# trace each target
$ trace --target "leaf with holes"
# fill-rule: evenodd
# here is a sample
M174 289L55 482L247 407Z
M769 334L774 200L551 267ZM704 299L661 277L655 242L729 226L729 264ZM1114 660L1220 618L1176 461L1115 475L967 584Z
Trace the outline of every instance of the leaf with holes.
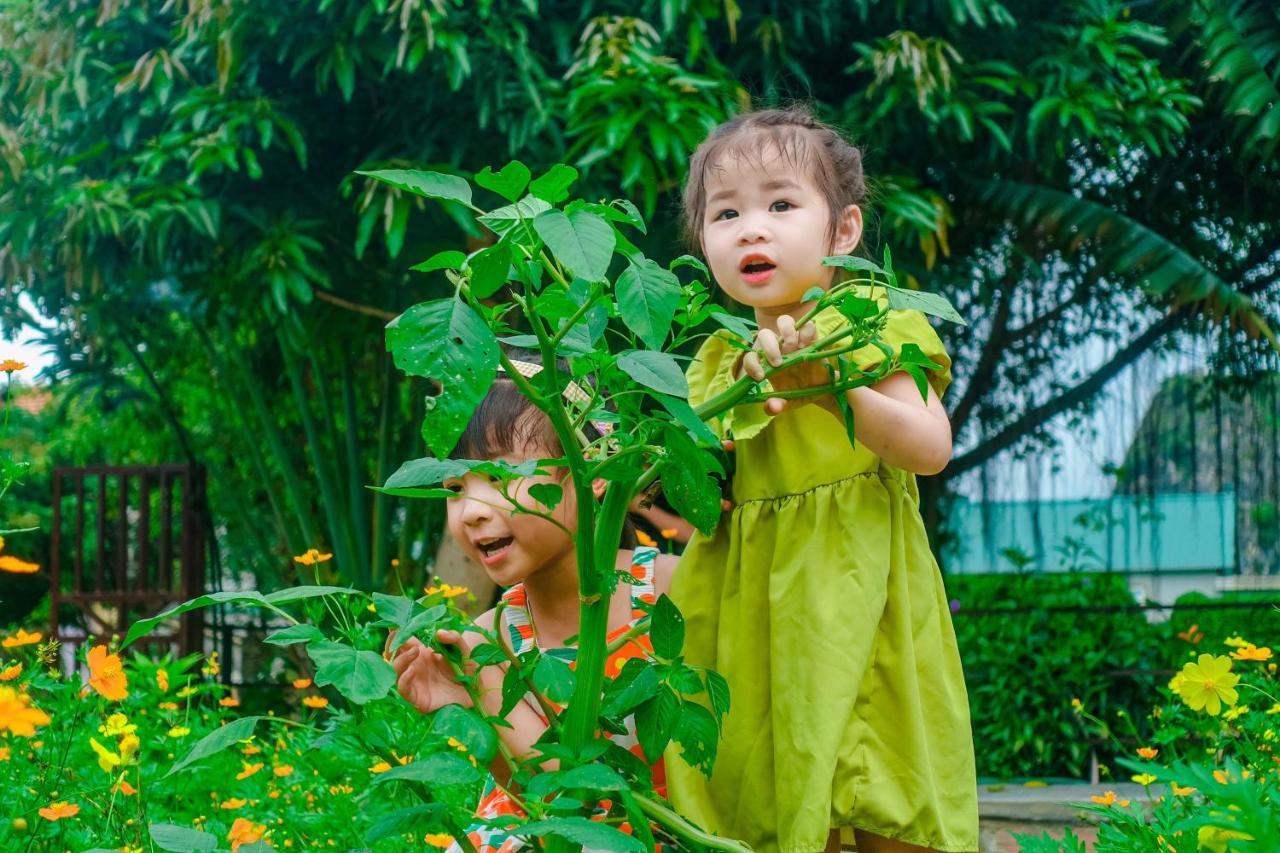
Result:
M442 458L450 454L478 405L496 377L499 355L497 343L484 321L457 297L418 304L389 323L386 332L386 344L397 366L407 374L424 377L440 384L439 394L427 399L427 412L422 425L422 434L433 454Z
M637 736L645 756L650 763L656 762L668 744L673 734L680 715L681 701L670 687L662 685L654 697L639 706L635 712Z
M660 476L665 494L675 510L706 535L712 535L720 517L721 507L720 488L712 473L722 473L714 456L708 451L698 448L684 430L674 425L667 425L664 431L666 454L660 463Z
M679 656L683 645L685 629L683 617L674 603L667 595L663 594L658 599L655 605L651 623L650 635L655 654L659 657L670 660Z

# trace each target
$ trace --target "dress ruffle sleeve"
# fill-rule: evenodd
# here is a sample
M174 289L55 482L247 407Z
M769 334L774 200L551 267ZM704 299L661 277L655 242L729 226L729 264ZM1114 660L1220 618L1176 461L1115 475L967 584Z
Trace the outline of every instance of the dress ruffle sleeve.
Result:
M690 391L689 402L694 407L726 390L735 383L734 369L741 350L732 343L737 338L722 329L705 341L686 372ZM738 406L709 421L710 428L722 439L745 440L755 436L767 426L770 420L761 403Z
M940 338L924 314L914 310L890 310L886 323L880 334L881 340L896 353L900 352L903 344L915 343L924 354L941 367L937 370L925 370L926 377L940 399L952 381L951 360ZM829 335L845 325L846 319L835 308L827 308L815 317L819 338ZM884 353L876 346L866 346L850 354L862 370L873 370L884 361Z

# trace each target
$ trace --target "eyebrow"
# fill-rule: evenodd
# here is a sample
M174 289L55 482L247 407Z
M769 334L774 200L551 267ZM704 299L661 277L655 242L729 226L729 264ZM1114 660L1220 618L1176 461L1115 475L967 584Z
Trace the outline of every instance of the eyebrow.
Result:
M762 190L767 191L782 189L792 189L797 190L801 187L790 179L775 179L767 182L760 186ZM729 188L717 192L708 198L707 204L714 203L721 199L734 195L737 189Z

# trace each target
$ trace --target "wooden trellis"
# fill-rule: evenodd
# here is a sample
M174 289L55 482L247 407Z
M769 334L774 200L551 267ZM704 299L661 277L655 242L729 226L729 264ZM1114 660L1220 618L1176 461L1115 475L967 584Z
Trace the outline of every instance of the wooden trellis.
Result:
M197 465L161 465L153 466L98 466L57 468L53 471L53 514L51 570L51 631L59 637L59 606L73 604L83 613L90 634L124 633L132 622L157 614L172 605L200 595L204 592L207 512L205 470ZM180 654L202 649L203 624L200 610L183 615L177 633L152 635L146 642L155 646L176 646ZM64 497L70 497L70 507L63 507Z

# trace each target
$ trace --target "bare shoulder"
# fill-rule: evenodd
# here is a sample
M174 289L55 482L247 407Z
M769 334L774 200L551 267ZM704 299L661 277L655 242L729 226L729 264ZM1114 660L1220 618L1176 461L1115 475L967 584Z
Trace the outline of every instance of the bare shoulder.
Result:
M670 554L659 554L655 560L655 592L660 595L668 592L678 563L678 557Z
M490 609L476 618L475 623L476 626L486 631L492 631L494 627L496 611L495 609Z

